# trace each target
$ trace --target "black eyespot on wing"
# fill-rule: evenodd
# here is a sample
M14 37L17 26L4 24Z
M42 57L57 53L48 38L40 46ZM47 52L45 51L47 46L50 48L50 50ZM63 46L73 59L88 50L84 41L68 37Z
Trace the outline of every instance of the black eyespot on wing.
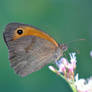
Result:
M23 34L23 30L19 29L18 31L17 29L17 33L20 35Z

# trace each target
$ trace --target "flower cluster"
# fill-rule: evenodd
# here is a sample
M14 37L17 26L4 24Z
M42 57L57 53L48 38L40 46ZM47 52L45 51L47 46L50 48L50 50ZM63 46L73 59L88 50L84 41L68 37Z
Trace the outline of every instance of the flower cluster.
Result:
M69 62L66 58L62 57L59 61L56 61L56 64L58 68L58 70L52 66L49 66L49 69L57 74L68 82L73 91L74 92L92 92L92 78L91 78L87 80L83 79L79 79L78 76L78 75L77 73L75 77L75 75L74 72L75 74L76 64L77 63L76 56L75 57L76 53L71 53L69 54L70 58L70 60Z
M68 55L70 55L70 62L65 58L61 58L60 60L56 62L56 66L57 65L59 69L58 72L62 73L68 80L74 80L74 71L76 68L76 61L77 63L76 56L75 57L76 53L73 53Z
M86 80L84 79L79 79L78 77L78 73L75 77L75 85L78 91L79 92L92 92L92 78L90 78Z

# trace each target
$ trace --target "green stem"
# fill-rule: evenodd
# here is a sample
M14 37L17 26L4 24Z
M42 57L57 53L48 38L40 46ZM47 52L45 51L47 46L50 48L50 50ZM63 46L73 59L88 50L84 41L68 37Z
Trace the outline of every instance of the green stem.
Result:
M77 90L74 84L74 82L72 83L69 82L63 75L58 72L59 71L55 69L55 71L54 72L62 78L68 83L71 88L73 92L77 92Z
M72 88L73 92L77 92L76 88L74 84L70 84L69 82L70 87Z

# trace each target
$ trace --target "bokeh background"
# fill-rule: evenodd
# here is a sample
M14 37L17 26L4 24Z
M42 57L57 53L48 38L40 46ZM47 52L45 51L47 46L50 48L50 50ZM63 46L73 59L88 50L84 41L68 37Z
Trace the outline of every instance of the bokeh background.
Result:
M83 38L87 40L85 41L79 41L70 43L70 44L68 42L69 51L69 52L76 51L74 52L78 51L77 58L78 63L77 64L77 68L76 72L78 72L81 79L82 78L87 78L91 76L92 76L92 59L90 56L90 52L92 49L92 0L0 0L0 92L72 92L69 86L65 81L55 74L48 69L48 65L41 69L40 71L36 72L33 73L26 77L22 78L14 73L13 69L9 66L8 53L7 47L6 46L3 40L2 34L4 30L6 24L10 23L11 22L21 22L26 24L30 24L35 26L43 30L54 38L57 42L62 43L67 42L78 39Z

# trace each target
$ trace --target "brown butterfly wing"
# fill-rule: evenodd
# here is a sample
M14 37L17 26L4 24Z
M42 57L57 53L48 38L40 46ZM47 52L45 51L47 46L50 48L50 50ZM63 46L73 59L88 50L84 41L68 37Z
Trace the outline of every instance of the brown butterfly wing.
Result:
M14 41L10 41L5 43L8 44L9 53L9 57L11 65L11 67L13 67L16 73L21 76L25 76L33 72L38 70L44 66L45 65L49 63L56 58L54 57L56 49L57 49L55 45L48 41L44 39L38 37L32 36L24 36L26 37L21 37L21 38Z

